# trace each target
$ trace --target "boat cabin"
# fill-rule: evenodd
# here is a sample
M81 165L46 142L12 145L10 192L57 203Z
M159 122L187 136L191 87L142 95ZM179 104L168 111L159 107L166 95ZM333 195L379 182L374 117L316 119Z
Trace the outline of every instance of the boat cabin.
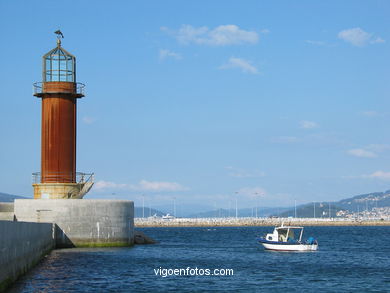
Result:
M265 239L269 241L280 242L301 242L303 233L303 227L283 226L279 227L276 227L273 232L266 235Z

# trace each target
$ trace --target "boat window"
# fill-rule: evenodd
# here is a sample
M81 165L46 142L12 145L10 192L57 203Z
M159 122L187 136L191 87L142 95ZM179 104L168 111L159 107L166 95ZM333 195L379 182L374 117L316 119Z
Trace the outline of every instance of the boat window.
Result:
M287 229L278 229L279 241L286 242L287 240Z
M287 229L278 229L279 235L283 235L281 234L286 235L287 235Z

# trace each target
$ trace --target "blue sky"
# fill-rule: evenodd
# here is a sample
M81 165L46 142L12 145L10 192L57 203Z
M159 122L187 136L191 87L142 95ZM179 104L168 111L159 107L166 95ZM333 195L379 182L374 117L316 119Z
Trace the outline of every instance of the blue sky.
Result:
M390 31L390 1L66 1L2 1L0 5L1 65L0 76L2 87L0 103L1 142L0 147L0 192L32 196L31 173L40 170L40 100L32 96L32 82L41 81L41 57L56 45L54 31L60 28L64 34L63 47L77 57L77 80L86 84L86 97L78 102L78 128L77 169L83 172L96 172L96 185L86 198L109 198L132 199L139 205L144 194L148 205L156 206L176 200L179 205L190 207L201 204L226 208L238 197L240 207L260 206L290 206L306 202L336 200L358 194L390 189L390 140L388 128L390 120Z

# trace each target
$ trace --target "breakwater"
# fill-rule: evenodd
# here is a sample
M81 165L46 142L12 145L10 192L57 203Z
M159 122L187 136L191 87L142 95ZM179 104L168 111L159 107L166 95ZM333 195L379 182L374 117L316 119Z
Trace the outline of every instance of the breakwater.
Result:
M55 248L82 247L106 247L129 246L134 245L134 225L133 221L134 205L132 201L118 200L91 200L69 199L54 199L48 200L42 199L16 199L13 204L0 203L0 293L21 275L25 273L47 253ZM141 235L138 240L145 243L147 239Z
M97 200L63 199L52 199L48 200L42 199L16 199L14 205L14 213L18 221L56 223L55 235L57 248L80 247L90 247L94 246L99 247L132 246L134 241L133 222L134 205L132 201L122 200Z
M311 226L390 226L390 218L382 219L357 219L335 218L255 218L249 217L247 218L177 218L173 219L151 218L135 218L134 221L135 227L228 227L251 226L276 226L281 224L288 225Z
M12 203L4 202L0 202L0 220L9 221L13 221L14 219L14 204Z
M42 257L53 249L55 245L54 232L54 228L53 224L47 223L35 223L4 221L0 221L0 277L0 292L4 291L9 286L21 275L28 271L28 269L35 265Z

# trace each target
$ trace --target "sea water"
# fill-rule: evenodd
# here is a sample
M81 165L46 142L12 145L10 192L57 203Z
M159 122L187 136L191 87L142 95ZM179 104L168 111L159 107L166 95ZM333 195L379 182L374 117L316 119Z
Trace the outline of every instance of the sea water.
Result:
M186 292L218 291L231 292L390 292L390 227L305 227L305 237L313 236L319 241L319 250L315 252L278 252L266 251L256 241L257 236L272 232L273 227L241 227L221 228L148 228L139 229L160 242L153 245L138 245L131 248L77 249L67 249L55 250L30 272L16 283L10 292L165 292L169 291ZM216 269L226 272L234 272L224 275L211 275ZM197 269L198 275L189 275ZM205 275L209 269L210 275Z

